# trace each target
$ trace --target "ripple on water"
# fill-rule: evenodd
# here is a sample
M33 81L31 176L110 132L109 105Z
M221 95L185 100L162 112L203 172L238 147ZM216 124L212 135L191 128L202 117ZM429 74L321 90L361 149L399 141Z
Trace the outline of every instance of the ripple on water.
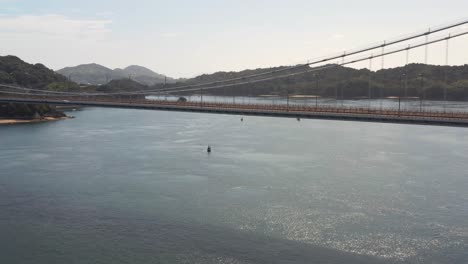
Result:
M42 160L47 159L51 157L51 155L44 153L30 153L27 158L31 160Z
M206 181L209 179L206 176L190 174L185 174L187 175L181 175L173 176L169 178L169 181L176 182L185 182L190 183Z
M413 231L420 228L430 230L430 227L419 227L417 223L411 223L409 227L399 233L373 230L370 226L376 225L374 218L366 213L359 212L337 213L311 209L293 208L276 204L267 207L251 209L243 209L230 213L243 218L234 221L235 217L226 217L227 221L241 230L247 230L264 233L314 245L324 246L346 252L389 259L396 261L405 261L420 255L428 254L433 251L440 251L452 247L458 246L463 243L463 239L456 239L457 235L468 235L468 230L432 230L427 236L419 235Z
M267 191L268 190L261 188L263 187L256 188L252 187L240 186L236 186L226 191L226 195L228 198L241 199L251 199L257 196L259 196L264 195Z

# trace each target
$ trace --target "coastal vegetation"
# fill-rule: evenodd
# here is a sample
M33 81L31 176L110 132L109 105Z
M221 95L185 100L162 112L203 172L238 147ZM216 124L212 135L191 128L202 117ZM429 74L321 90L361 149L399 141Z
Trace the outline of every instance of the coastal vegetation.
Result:
M316 95L324 97L334 97L351 99L368 98L370 93L370 98L381 98L393 96L423 97L430 100L444 99L444 90L448 100L466 100L468 96L468 65L458 66L443 66L419 64L410 64L404 67L372 71L365 69L357 69L333 65L329 68L300 74L284 78L266 81L248 83L220 89L206 90L205 94L234 96L287 95ZM286 70L282 67L264 69L248 70L237 72L219 72L212 74L206 74L187 80L183 83L178 83L167 86L174 87L181 85L194 84L219 81L227 79L239 78L278 70L282 70L281 75L307 71L313 69L306 67L300 67L293 70ZM256 78L268 78L275 75L267 74Z
M55 107L48 105L31 104L19 103L0 103L0 119L8 119L31 120L39 120L49 118L63 118L67 116L62 112L55 109Z

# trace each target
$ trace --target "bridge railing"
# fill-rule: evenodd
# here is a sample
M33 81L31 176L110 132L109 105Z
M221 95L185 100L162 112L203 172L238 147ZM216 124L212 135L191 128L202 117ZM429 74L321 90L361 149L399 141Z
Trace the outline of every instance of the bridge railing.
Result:
M238 109L252 111L262 111L297 112L339 114L370 115L375 116L410 117L431 118L439 118L462 119L468 120L468 112L441 111L422 109L419 111L403 109L362 107L342 106L320 105L296 105L274 104L237 103L217 102L203 102L152 100L136 98L119 98L97 97L86 96L82 97L62 97L31 95L24 95L12 97L0 94L0 98L14 98L20 100L34 100L38 103L60 104L87 103L97 104L101 103L106 104L147 105L180 107L193 108L216 109Z

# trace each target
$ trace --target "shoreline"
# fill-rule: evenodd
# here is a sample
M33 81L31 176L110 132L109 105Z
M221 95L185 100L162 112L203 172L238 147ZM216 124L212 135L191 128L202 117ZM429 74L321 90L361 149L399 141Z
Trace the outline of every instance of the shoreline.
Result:
M44 117L46 118L38 119L33 119L29 120L23 119L12 119L0 118L0 125L10 125L19 124L38 123L54 121L56 121L68 119L72 118L70 117L57 117L59 118L51 117Z

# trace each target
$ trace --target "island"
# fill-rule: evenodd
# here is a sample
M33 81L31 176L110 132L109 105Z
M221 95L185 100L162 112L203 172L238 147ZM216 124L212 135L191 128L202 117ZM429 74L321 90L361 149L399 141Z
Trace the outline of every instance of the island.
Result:
M61 120L69 118L66 114L62 112L57 110L54 106L48 105L42 105L19 103L0 103L0 125L8 124L29 123L51 121Z

